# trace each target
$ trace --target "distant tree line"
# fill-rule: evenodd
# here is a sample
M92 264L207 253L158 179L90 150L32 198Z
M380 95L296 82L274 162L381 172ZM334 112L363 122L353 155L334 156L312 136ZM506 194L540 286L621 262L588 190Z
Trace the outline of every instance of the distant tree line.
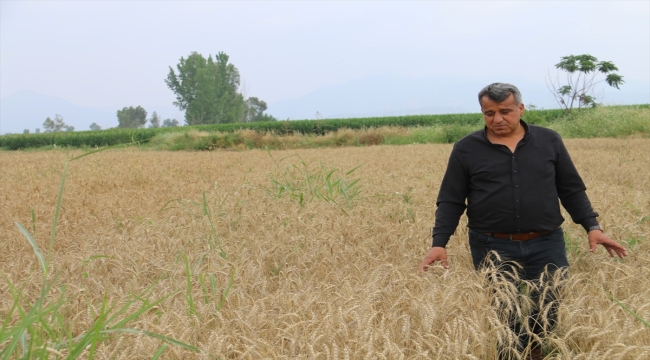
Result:
M129 106L117 111L118 123L118 128L143 128L148 120L149 124L148 128L170 127L175 126L179 126L179 122L175 119L167 119L163 120L161 125L160 118L155 110L150 118L147 120L147 111L140 106L135 107Z
M173 104L185 113L185 125L194 125L249 122L277 121L272 115L264 113L268 107L266 102L256 97L245 98L240 91L240 74L237 68L229 62L229 56L223 52L219 52L214 58L210 54L207 58L196 52L192 52L186 59L182 57L176 67L177 73L170 67L165 83L175 93L176 99ZM150 128L171 127L180 125L178 120L169 118L161 120L156 111L147 119L147 111L141 106L130 106L117 110L118 128L144 128L148 121ZM74 131L74 127L66 124L58 113L53 120L49 116L43 124L44 132ZM90 126L90 130L97 131L103 129L94 121ZM25 129L22 133L30 133L29 129ZM36 134L41 131L37 127Z

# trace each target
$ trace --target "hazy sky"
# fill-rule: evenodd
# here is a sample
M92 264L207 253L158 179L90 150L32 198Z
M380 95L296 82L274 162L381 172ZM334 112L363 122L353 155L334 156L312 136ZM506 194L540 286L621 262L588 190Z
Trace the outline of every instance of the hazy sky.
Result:
M116 109L130 105L142 105L146 108L171 104L175 97L163 82L170 68L193 51L206 55L224 51L241 73L244 95L258 97L268 102L299 97L323 86L380 74L414 77L444 74L448 75L481 76L493 74L512 74L541 82L563 55L587 53L615 63L626 80L648 81L650 77L650 1L507 1L327 2L285 1L281 2L141 1L2 1L0 5L0 98L25 89L60 97L78 105Z

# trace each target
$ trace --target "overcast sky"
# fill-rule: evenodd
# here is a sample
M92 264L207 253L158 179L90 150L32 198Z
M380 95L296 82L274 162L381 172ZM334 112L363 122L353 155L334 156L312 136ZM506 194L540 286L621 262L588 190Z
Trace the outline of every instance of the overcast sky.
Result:
M615 63L626 80L650 81L650 1L512 1L318 2L116 1L2 1L0 5L0 98L25 89L59 97L78 105L117 109L127 105L169 106L175 97L163 82L170 68L193 51L206 55L224 51L240 71L245 95L258 97L268 102L296 98L324 86L381 74L414 77L437 75L482 76L496 74L516 75L541 82L563 55L587 53Z

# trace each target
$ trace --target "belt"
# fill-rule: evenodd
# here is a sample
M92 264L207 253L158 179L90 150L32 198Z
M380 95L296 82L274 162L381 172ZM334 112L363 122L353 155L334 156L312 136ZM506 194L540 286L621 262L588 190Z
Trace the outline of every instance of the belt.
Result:
M527 241L549 233L551 231L536 231L538 232L516 233L483 233L486 235L498 238L510 240L521 241Z

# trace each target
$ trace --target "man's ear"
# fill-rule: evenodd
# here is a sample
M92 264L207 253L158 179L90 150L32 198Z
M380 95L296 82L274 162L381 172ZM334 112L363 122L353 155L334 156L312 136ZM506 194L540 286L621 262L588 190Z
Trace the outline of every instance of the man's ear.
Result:
M523 115L525 110L525 106L524 103L520 103L519 106L520 116L522 116Z

